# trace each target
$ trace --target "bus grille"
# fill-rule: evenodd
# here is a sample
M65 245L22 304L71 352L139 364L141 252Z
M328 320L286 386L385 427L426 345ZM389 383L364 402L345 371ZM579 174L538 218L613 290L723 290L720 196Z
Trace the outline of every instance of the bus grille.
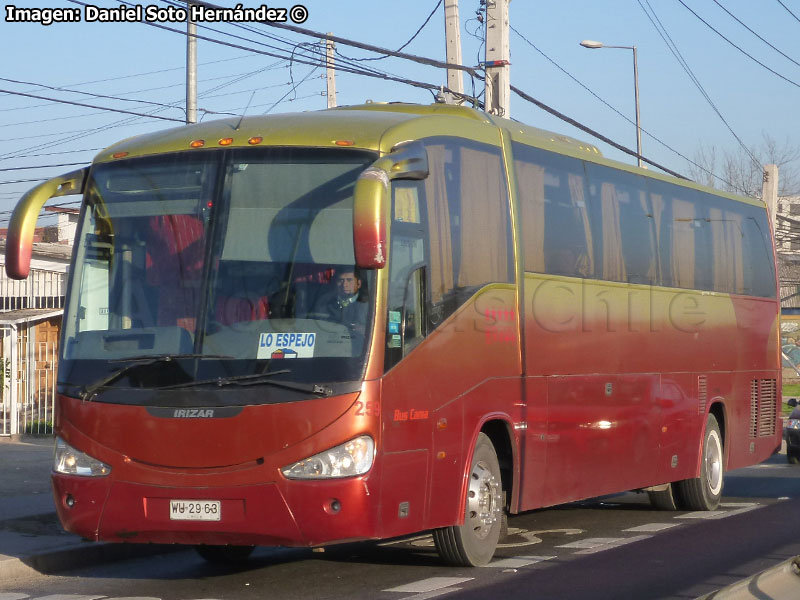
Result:
M776 426L777 396L777 383L776 379L755 379L751 381L751 413L750 438L763 437L768 437L774 435Z
M698 378L698 414L703 415L706 413L707 397L707 376L701 374Z

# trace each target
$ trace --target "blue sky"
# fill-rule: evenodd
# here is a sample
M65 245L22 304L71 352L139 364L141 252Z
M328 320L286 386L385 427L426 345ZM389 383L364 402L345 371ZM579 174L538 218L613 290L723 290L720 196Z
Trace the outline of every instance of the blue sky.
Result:
M800 146L800 119L797 108L800 95L800 22L776 0L724 0L724 7L790 58L785 58L738 23L713 0L682 1L737 46L777 73L771 73L728 43L677 0L562 0L558 2L515 0L510 4L511 36L511 81L528 94L628 147L635 148L632 52L619 49L588 50L579 46L580 40L593 39L612 45L637 45L644 155L680 173L689 171L685 157L693 158L700 146L738 152L739 144L730 129L748 146L759 146L765 133L781 144ZM139 23L64 23L47 26L4 22L0 22L0 89L144 113L156 110L158 115L183 120L185 36ZM18 168L69 163L89 163L97 150L126 137L170 127L177 123L4 94L0 103L0 169L17 169L0 171L0 226L13 202L36 182L5 183L53 176L77 167ZM326 102L323 70L201 40L198 49L200 109L221 113L252 114L324 109ZM305 0L309 18L302 26L393 49L405 44L435 7L438 0L410 0L400 3L377 0ZM410 86L344 73L336 77L339 105L375 101L431 102L431 93ZM292 44L314 42L310 38L258 24L248 24L248 30L219 22L197 32L228 43L271 51L260 43L281 46L284 57ZM512 95L511 118L596 143L605 155L631 164L636 161ZM460 0L464 64L475 65L483 58L477 0ZM441 7L405 52L445 60L443 11ZM445 74L436 69L393 58L361 63L393 75L433 83L445 83ZM668 48L642 7L651 8L727 124L717 115ZM23 0L13 3L20 8L79 7L67 1ZM129 102L42 88L43 85L140 101ZM375 55L339 45L342 55L359 58ZM120 7L116 0L94 0L96 7ZM800 17L800 5L794 0L781 1ZM148 0L141 5L169 6L162 0ZM277 34L286 41L274 42L261 34ZM219 0L221 6L235 7L236 1ZM292 3L268 3L272 7L291 7ZM259 2L245 0L245 7L261 6ZM185 24L161 24L183 30Z

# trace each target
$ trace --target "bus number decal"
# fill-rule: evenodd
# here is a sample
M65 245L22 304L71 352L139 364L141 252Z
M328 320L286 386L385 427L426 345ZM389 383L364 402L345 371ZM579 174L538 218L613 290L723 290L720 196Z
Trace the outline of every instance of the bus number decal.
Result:
M356 404L356 416L371 416L378 417L380 414L380 405L378 401L370 401L364 402L358 401L354 404Z

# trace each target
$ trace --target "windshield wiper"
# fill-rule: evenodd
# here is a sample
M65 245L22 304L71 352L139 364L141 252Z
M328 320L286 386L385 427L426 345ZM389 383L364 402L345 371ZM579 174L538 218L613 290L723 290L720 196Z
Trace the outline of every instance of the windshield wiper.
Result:
M96 394L97 390L110 384L122 377L135 368L144 367L155 364L165 363L180 359L204 358L225 359L231 359L235 357L224 355L196 354L164 354L160 355L145 355L108 360L111 362L125 362L129 361L132 363L90 384L84 386L80 393L80 398L84 401L90 401Z
M333 392L329 386L317 384L310 384L306 385L295 383L271 380L270 378L275 375L289 373L290 369L284 369L266 373L259 373L226 377L174 384L160 387L159 390L166 390L205 385L216 385L220 387L231 385L239 385L244 386L265 384L301 392L314 394L320 396L330 396Z

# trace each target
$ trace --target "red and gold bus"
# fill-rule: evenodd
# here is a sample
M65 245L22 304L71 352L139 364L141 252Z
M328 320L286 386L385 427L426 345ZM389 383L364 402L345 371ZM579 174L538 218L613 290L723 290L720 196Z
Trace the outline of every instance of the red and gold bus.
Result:
M463 107L372 104L324 111L202 123L126 140L100 153L89 168L50 180L25 195L14 212L5 265L11 277L27 276L34 223L43 202L56 195L83 193L60 350L53 485L59 517L67 530L96 541L193 544L208 559L243 557L255 545L316 547L340 541L388 538L430 529L443 560L456 565L483 565L491 559L507 514L628 490L646 490L657 506L670 509L713 510L721 499L724 471L763 461L779 448L780 358L775 254L765 204L606 159L593 146Z

